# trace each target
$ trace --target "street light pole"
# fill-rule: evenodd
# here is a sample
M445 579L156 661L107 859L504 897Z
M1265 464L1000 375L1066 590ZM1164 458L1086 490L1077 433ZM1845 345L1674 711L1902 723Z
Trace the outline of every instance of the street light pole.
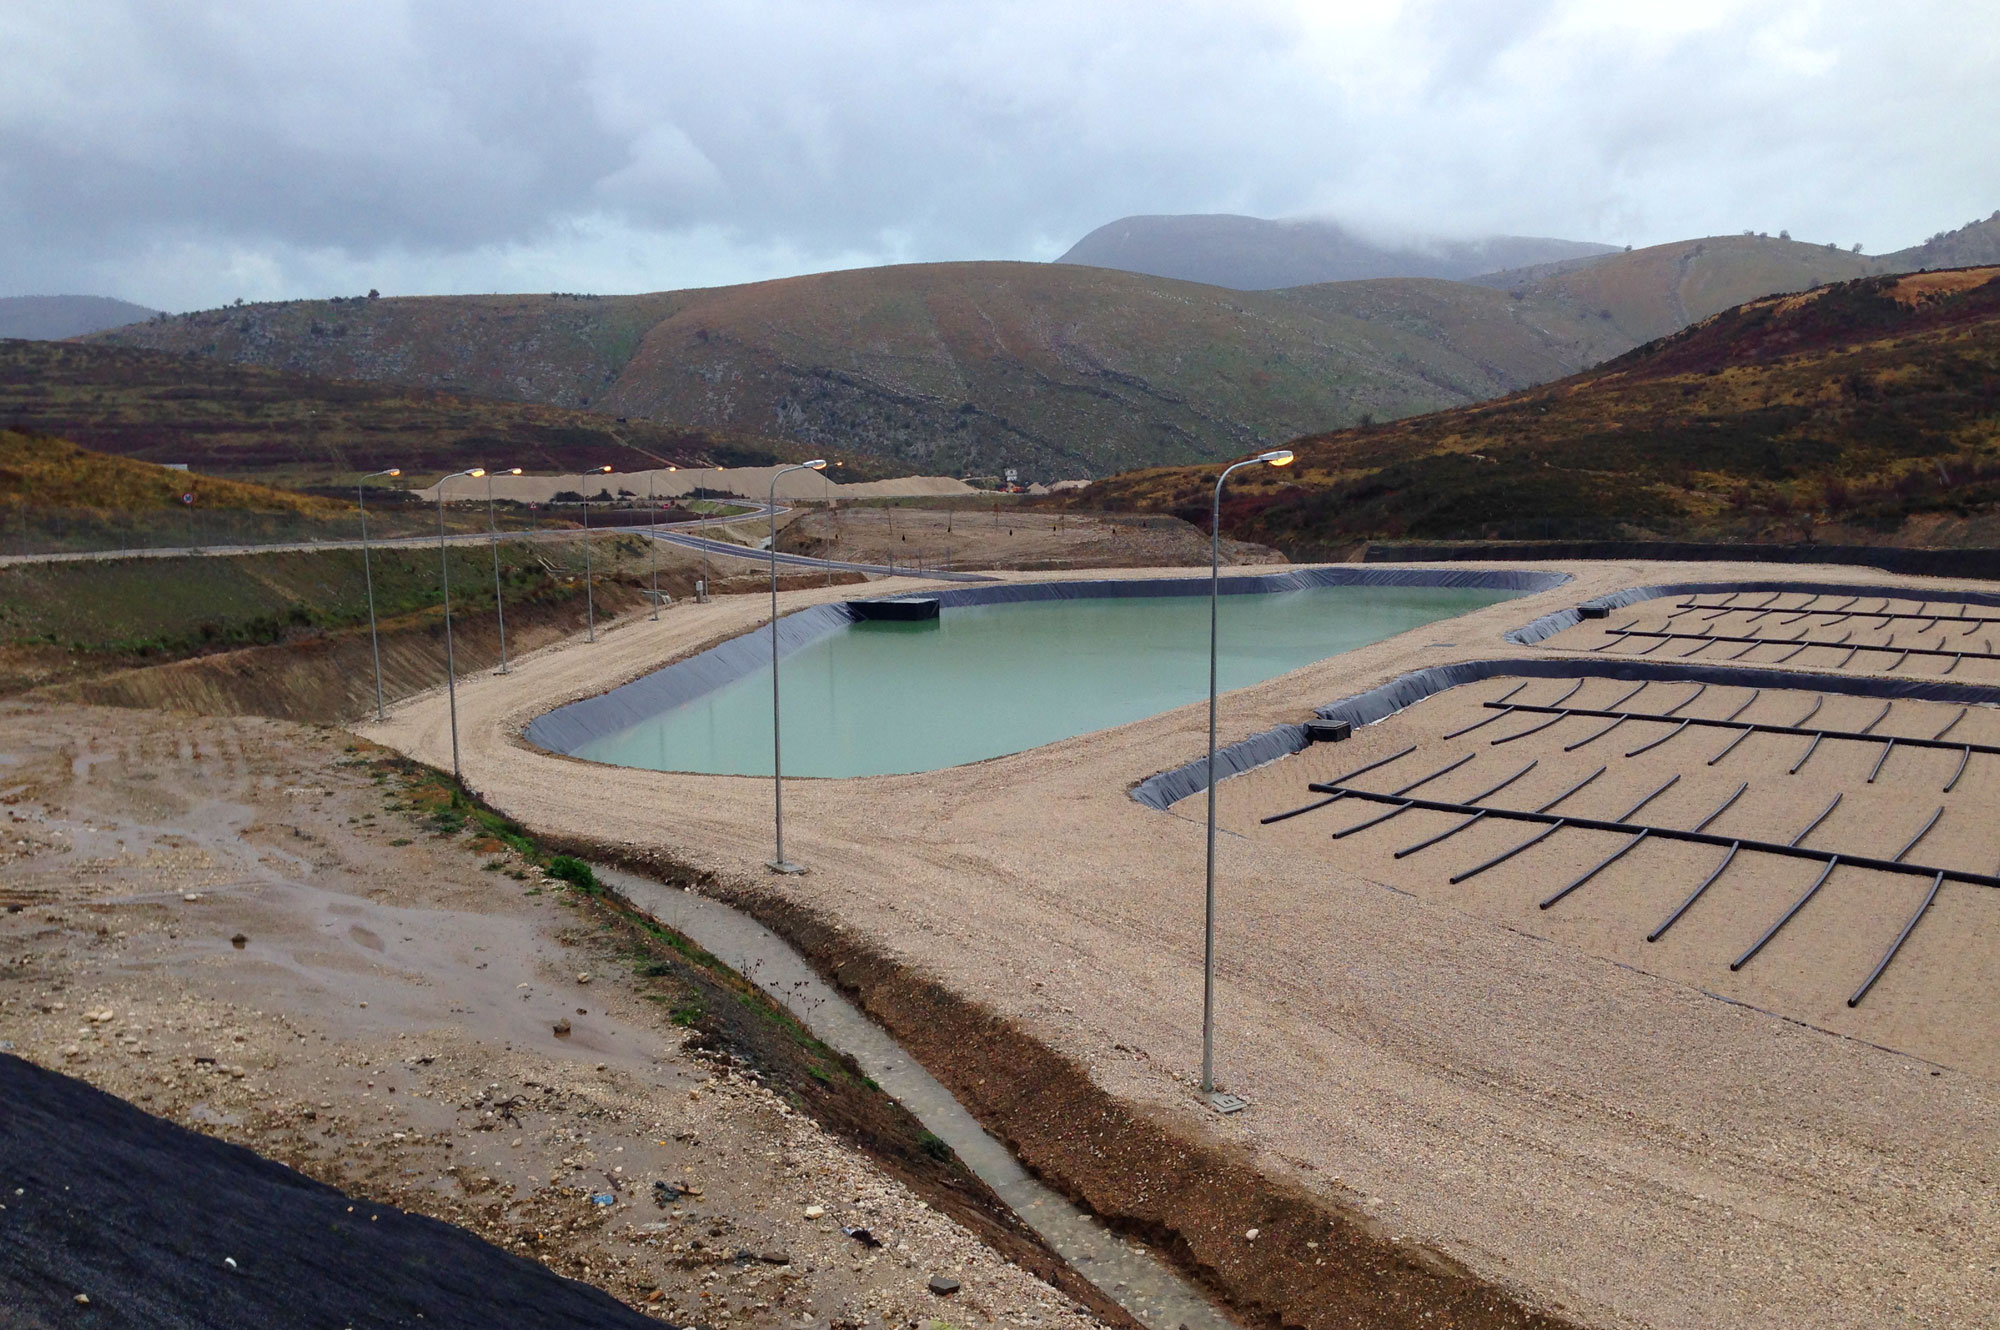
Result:
M588 516L589 494L582 492L583 539L586 565L586 583L588 630L588 641L595 643L594 612L594 585L592 575L590 532ZM589 470L585 475L592 476L611 473L612 468L609 464Z
M652 620L657 623L659 616L658 567L658 536L657 503L655 491L655 471L648 471L649 528L649 544L651 548L652 595Z
M1290 450L1275 450L1228 466L1219 476L1214 489L1211 530L1211 611L1208 745L1206 770L1207 812L1202 1074L1201 1089L1213 1109L1224 1114L1237 1112L1248 1105L1240 1096L1216 1092L1213 1070L1216 891L1216 808L1218 780L1216 770L1218 685L1220 501L1224 483L1235 470L1260 463L1280 467L1290 465L1295 458Z
M375 691L377 703L378 722L386 720L384 704L377 620L372 591L372 571L365 505L365 481L379 476L398 477L402 474L400 468L391 468L364 475L357 484L357 499L360 512L361 534L364 557L364 573L371 632L371 645L373 653Z
M769 550L771 585L771 637L773 685L773 729L775 856L767 865L775 872L793 874L805 872L803 867L786 859L783 840L782 772L779 691L777 517L775 505L777 482L783 475L802 470L824 471L827 464L822 458L782 468L772 476L767 507L770 513L771 531Z
M455 663L449 585L448 558L444 518L445 486L450 480L462 477L479 478L487 474L483 468L473 468L442 478L437 484L438 529L447 652L447 675L452 753L452 768L455 781L461 779L461 769L455 695Z
M489 513L489 528L494 570L494 582L499 640L500 663L498 673L504 675L510 673L508 665L500 564L492 482L493 473L489 471L486 476ZM499 474L518 476L522 474L523 469L516 466Z

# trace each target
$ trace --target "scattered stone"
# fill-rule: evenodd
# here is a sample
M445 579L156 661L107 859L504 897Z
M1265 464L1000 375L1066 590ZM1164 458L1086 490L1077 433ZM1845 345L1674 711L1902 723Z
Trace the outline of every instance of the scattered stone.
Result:
M581 985L586 985L591 982L591 975L586 972L576 974L576 982Z
M565 1037L571 1033L571 1024L567 1018L559 1018L553 1025L553 1032L556 1036Z
M86 1307L91 1305L91 1300L87 1294L80 1293L74 1296L74 1301L76 1305Z
M842 1232L867 1248L880 1248L883 1244L868 1228L843 1226Z
M823 1218L826 1212L824 1207L819 1205L810 1205L804 1208L804 1217L809 1220Z
M248 940L247 935L239 932L233 935L230 940L232 945L235 949L241 950L246 947Z
M1246 1240L1255 1241L1259 1235L1260 1229L1254 1227L1245 1231L1244 1236Z
M929 1291L933 1294L941 1297L955 1294L961 1287L960 1282L945 1276L932 1276L928 1282Z
M791 1259L788 1253L776 1250L771 1250L759 1254L757 1259L764 1263L776 1266L785 1266L791 1264Z
M652 1194L654 1202L658 1208L664 1209L680 1199L683 1194L680 1189L664 1180L653 1182Z
M190 903L199 902L202 898L202 894L198 892L190 892L183 895L183 901Z

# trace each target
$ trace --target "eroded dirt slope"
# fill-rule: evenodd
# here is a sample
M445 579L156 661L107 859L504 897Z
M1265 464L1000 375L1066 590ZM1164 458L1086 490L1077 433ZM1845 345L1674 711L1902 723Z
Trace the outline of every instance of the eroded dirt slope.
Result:
M1091 1326L1071 1299L995 1253L949 1210L1033 1264L1038 1254L1007 1228L960 1166L847 1067L784 1029L761 1061L749 1005L689 970L689 956L561 883L449 798L437 780L333 731L260 720L185 720L142 711L8 704L0 712L0 1048L82 1078L167 1118L249 1146L360 1196L446 1219L679 1324L768 1326L986 1325ZM818 1125L815 1115L866 1141L889 1171ZM929 1290L934 1275L963 1285L945 1297Z

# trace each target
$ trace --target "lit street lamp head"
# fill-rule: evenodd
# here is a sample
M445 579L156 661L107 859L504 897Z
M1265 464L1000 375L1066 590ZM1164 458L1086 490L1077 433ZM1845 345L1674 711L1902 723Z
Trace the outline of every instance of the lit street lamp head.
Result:
M1295 455L1291 450L1283 449L1270 451L1260 455L1256 460L1277 467L1290 466L1295 460Z
M805 468L818 471L826 468L828 464L826 460L822 459L816 459L805 462L801 465Z

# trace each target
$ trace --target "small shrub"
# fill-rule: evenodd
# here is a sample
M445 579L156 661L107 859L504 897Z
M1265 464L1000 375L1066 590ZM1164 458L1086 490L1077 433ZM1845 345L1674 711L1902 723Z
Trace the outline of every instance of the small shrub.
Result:
M558 854L552 859L547 870L549 875L570 884L580 890L594 893L600 887L589 864L572 856Z

